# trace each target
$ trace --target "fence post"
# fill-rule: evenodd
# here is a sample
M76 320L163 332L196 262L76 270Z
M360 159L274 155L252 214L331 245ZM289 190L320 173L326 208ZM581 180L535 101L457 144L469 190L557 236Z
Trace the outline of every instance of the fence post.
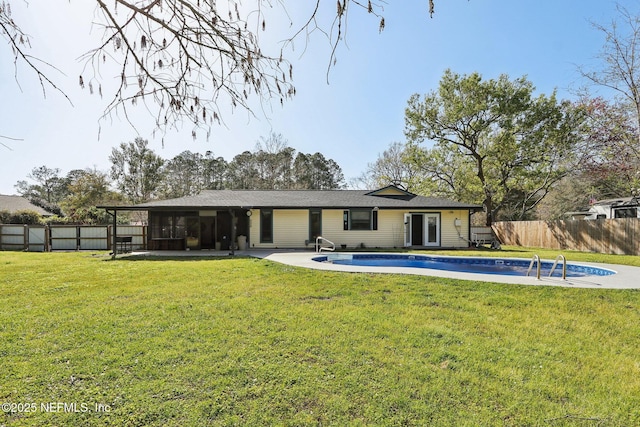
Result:
M48 224L44 226L43 233L43 250L44 252L48 252L50 251L49 242L48 235L49 237L49 226Z
M23 228L23 249L24 251L28 251L29 247L29 227L26 223Z
M112 248L112 227L111 225L107 225L107 250L109 250L109 252Z

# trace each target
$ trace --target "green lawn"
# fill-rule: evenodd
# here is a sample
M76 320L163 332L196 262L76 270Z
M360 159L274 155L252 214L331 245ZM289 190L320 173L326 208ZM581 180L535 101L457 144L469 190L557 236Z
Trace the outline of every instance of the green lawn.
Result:
M105 253L0 253L0 403L8 403L0 414L1 426L113 425L118 426L300 425L621 426L640 425L640 291L579 289L506 285L415 276L356 274L304 270L256 259L110 260ZM637 264L637 258L567 253L569 259ZM500 255L530 257L532 252L509 248ZM544 258L554 258L556 253L537 251Z

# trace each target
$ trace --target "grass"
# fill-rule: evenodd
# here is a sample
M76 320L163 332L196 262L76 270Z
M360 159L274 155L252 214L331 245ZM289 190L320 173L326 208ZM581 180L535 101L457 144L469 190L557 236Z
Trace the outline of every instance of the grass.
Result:
M378 425L623 426L640 424L640 291L604 290L504 285L427 277L324 272L299 269L256 259L109 260L104 253L0 253L0 403L36 404L36 411L0 412L0 426L112 425L117 426L320 425ZM635 258L566 253L569 260L586 261L593 257L635 265ZM531 257L510 247L502 255ZM67 403L66 409L47 403ZM479 251L494 256L499 252Z

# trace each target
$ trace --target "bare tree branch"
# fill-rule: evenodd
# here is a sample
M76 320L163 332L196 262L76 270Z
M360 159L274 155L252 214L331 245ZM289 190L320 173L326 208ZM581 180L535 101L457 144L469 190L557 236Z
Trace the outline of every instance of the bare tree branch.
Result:
M0 135L0 139L6 139L14 141L23 141L23 139L16 138L10 137L4 135ZM0 141L0 145L1 145L11 151L13 151L13 149L9 146L1 142Z
M133 126L128 110L141 102L154 118L155 129L163 132L189 122L194 136L196 129L223 123L222 114L224 107L241 108L253 114L252 105L255 100L263 103L275 100L281 103L295 95L292 64L284 58L284 51L304 35L306 42L312 32L319 31L326 35L331 47L327 75L334 64L339 46L346 43L345 39L350 8L354 6L377 18L380 30L385 27L383 13L386 0L338 0L333 21L327 25L320 22L320 0L316 0L313 9L291 36L278 45L270 46L261 41L260 34L267 30L267 9L280 8L276 11L290 18L284 0L255 0L250 7L238 0L95 0L95 27L101 28L102 34L99 45L79 57L85 66L78 79L79 85L93 93L96 89L102 98L106 88L109 99L100 120L120 114ZM29 38L11 18L11 0L5 0L0 5L0 34L12 48L17 76L17 63L23 62L36 73L44 93L47 87L55 89L71 102L62 89L42 71L41 66L53 66L26 53L25 46L29 46ZM429 13L433 15L433 0L428 0ZM116 76L115 89L108 81Z
M22 61L35 73L37 77L43 92L43 95L46 99L46 87L48 86L57 91L67 99L71 105L73 105L70 99L41 69L42 65L49 67L63 74L58 68L47 62L27 54L22 46L30 47L29 36L23 32L11 17L10 5L4 3L0 5L0 34L6 39L12 50L14 58L14 76L19 88L20 86L17 76L18 72L18 62Z
M592 23L593 27L605 35L605 43L599 56L604 63L603 68L593 71L589 71L583 68L579 68L580 74L595 85L612 89L633 105L638 125L640 126L640 17L632 14L623 6L617 3L618 19L611 22L610 26ZM640 143L640 133L637 139Z

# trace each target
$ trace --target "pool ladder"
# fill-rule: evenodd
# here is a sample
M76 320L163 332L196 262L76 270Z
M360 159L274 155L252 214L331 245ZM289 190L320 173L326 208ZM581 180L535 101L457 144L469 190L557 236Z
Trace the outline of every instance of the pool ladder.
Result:
M323 251L335 251L335 243L334 243L323 237L319 236L316 238L315 247L315 251L319 253ZM324 242L330 246L322 246L322 242Z
M556 257L554 264L551 269L548 277L551 277L555 270L559 262L562 261L562 280L566 280L566 259L564 255L560 254ZM532 270L534 263L536 263L536 279L540 281L541 271L541 264L540 257L536 254L534 254L530 263L526 276L529 276Z

